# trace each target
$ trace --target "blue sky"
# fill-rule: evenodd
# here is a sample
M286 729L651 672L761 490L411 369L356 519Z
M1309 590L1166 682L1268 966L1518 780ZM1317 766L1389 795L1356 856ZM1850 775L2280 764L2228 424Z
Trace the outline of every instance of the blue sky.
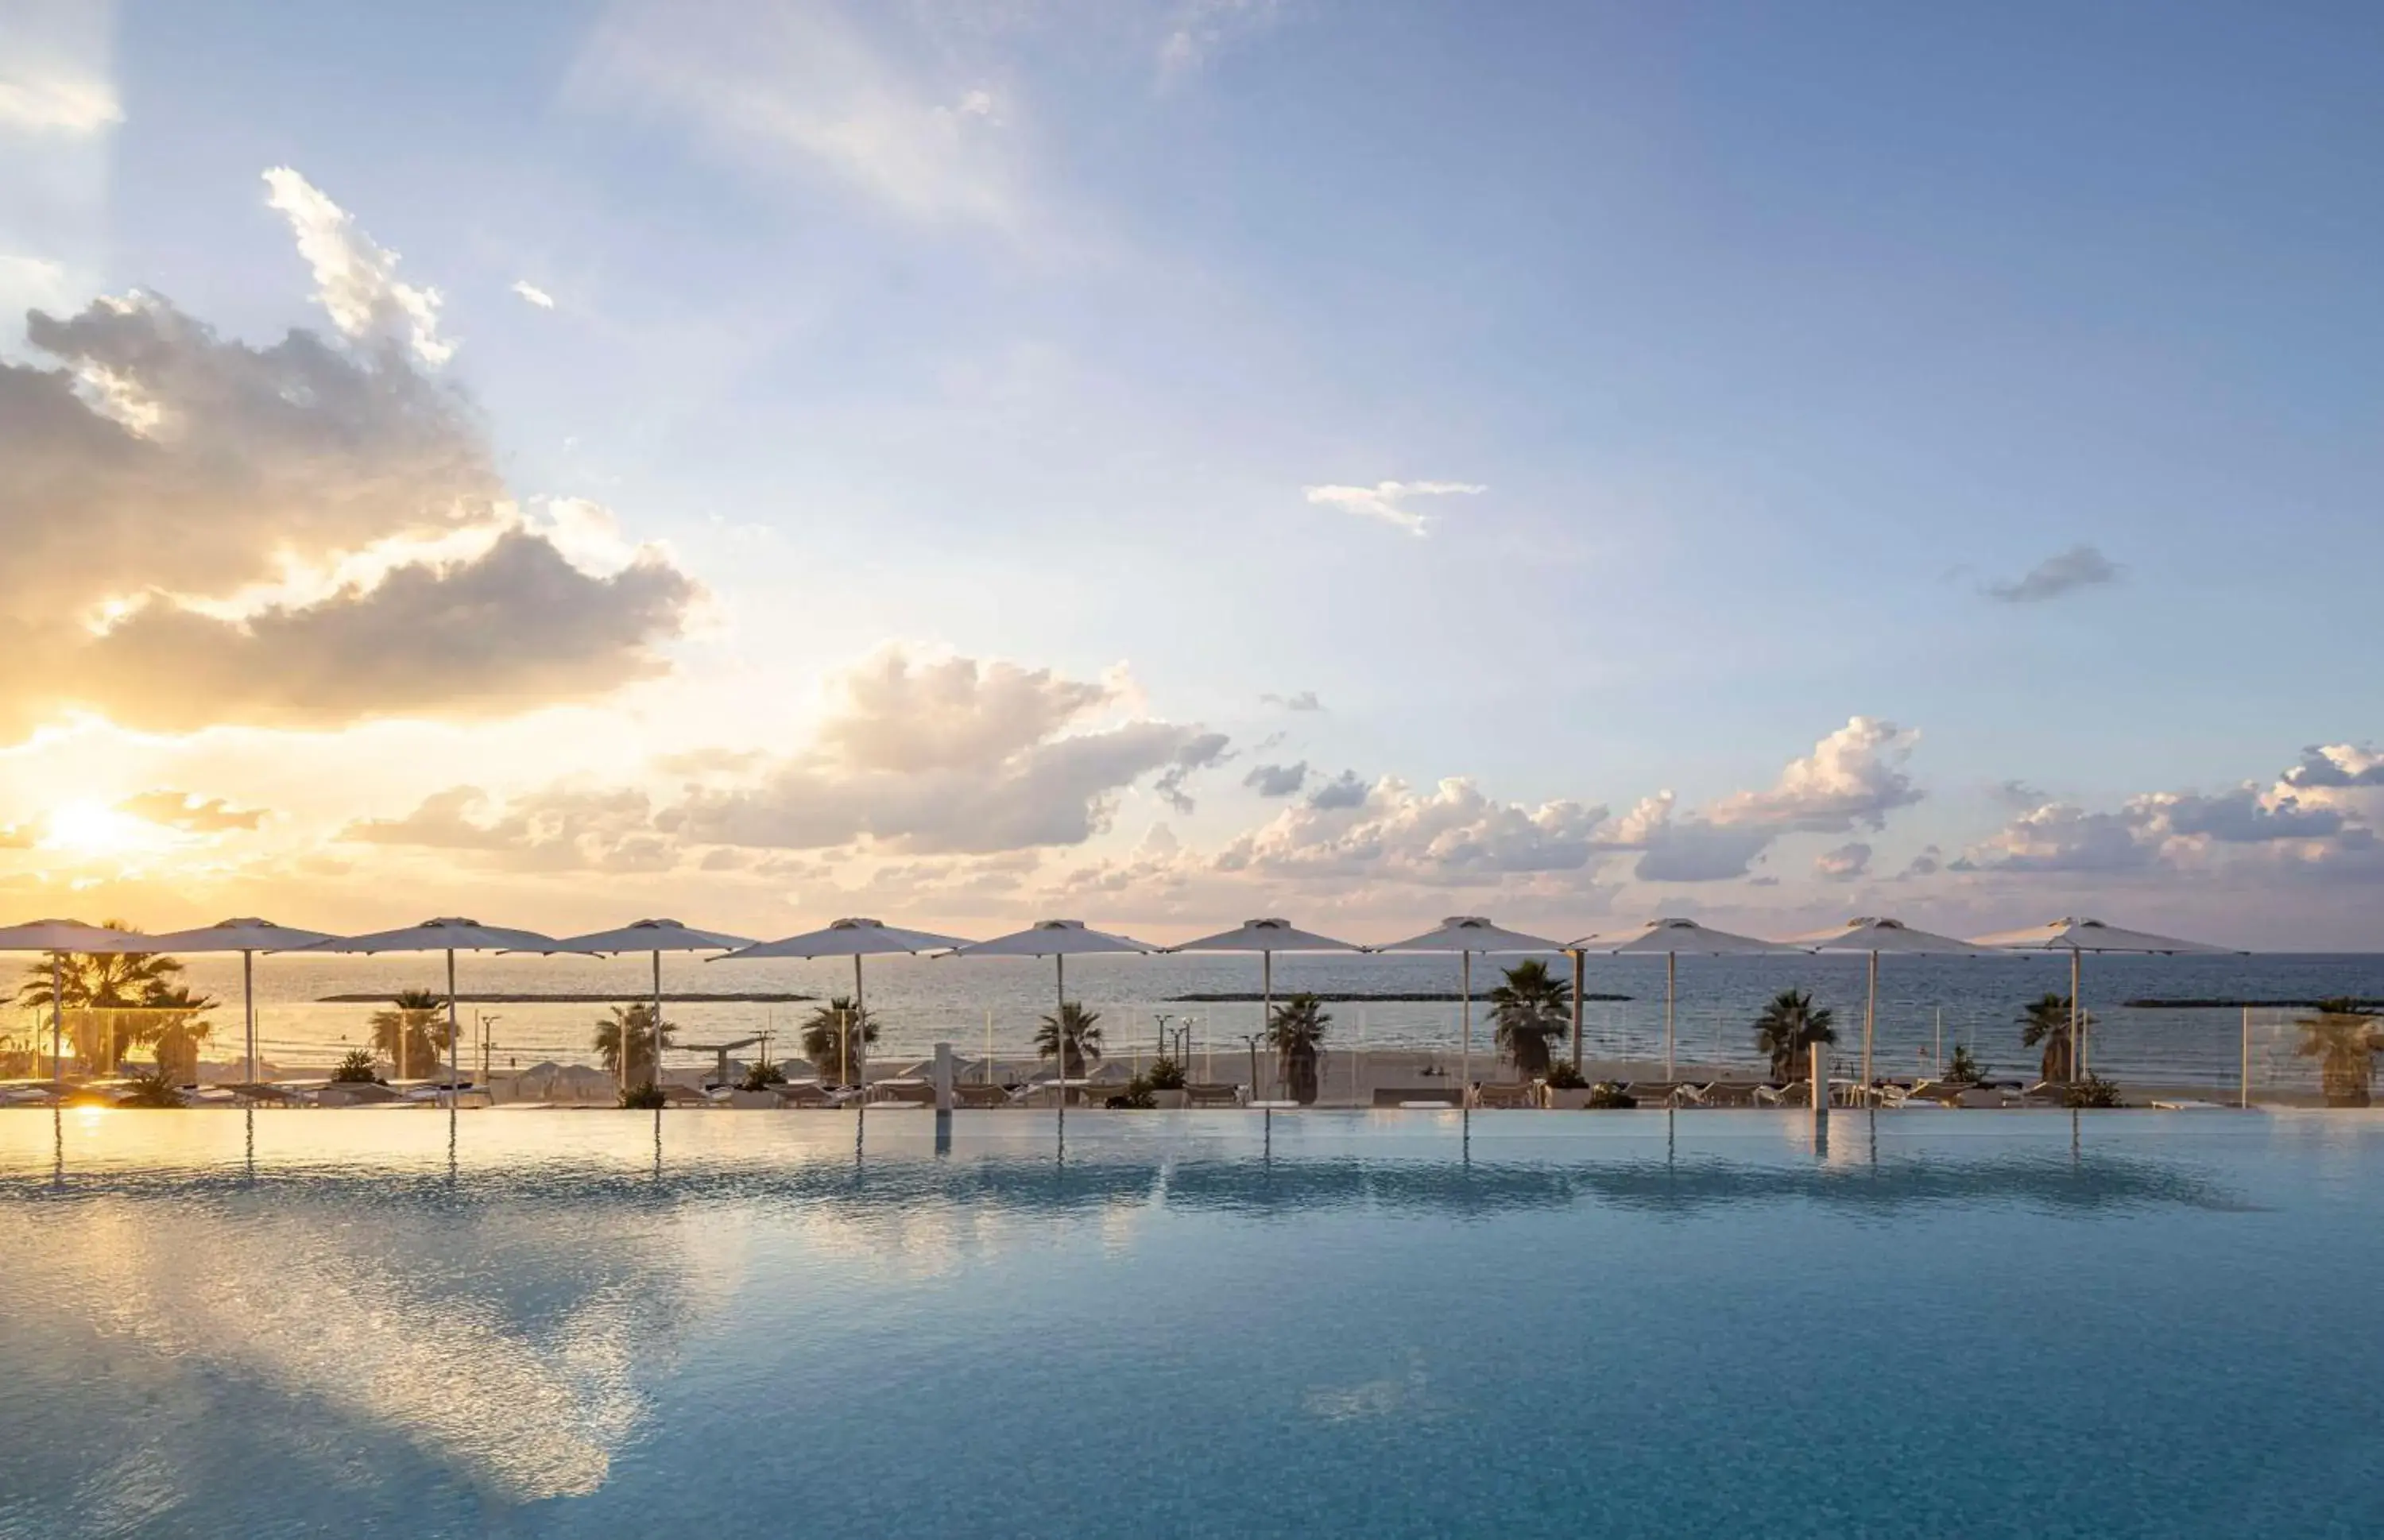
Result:
M1887 907L1985 927L2084 906L2235 933L2308 921L2336 943L2379 941L2344 896L2377 879L2374 662L2355 576L2377 565L2384 305L2376 293L2378 13L2371 6L1433 6L1301 0L743 5L31 7L1 82L1 297L64 317L136 289L251 348L300 328L453 396L456 441L510 501L448 519L492 533L556 497L602 504L615 554L556 547L592 571L644 547L701 597L552 629L553 666L487 699L277 697L170 732L95 686L35 707L1 782L28 837L18 882L120 884L127 903L260 891L351 908L361 875L467 876L528 910L579 902L571 863L639 873L760 920L871 902L950 919L1106 900L1160 929L1262 903L1374 918L1484 906L1603 926L1667 906L1770 930ZM892 647L918 671L959 660L1046 680L1040 707L959 750L857 759L855 669ZM347 328L261 177L284 167L329 204L349 250L400 255L373 281L435 292L436 361L391 328L385 291ZM703 795L851 805L856 826L801 845L709 843L679 755L713 753ZM36 832L64 787L106 806L161 787L267 813L252 827L147 834L79 810L81 844ZM943 775L1039 796L1012 849L887 821ZM1023 760L1135 721L1174 729L1046 787ZM257 570L428 536L395 514L300 548L258 535ZM1751 855L1667 865L1633 809L1669 789L1670 816ZM235 616L256 597L149 575L81 596L120 607L151 590ZM644 823L539 812L557 790L645 799ZM988 700L949 689L877 704L990 722ZM12 320L0 333L21 368L76 368ZM1347 769L1374 789L1364 807L1311 807L1314 789ZM2175 797L2241 801L2241 827L2178 813ZM1305 763L1300 793L1260 797L1246 775ZM1419 807L1446 776L1469 779L1481 808ZM405 820L466 784L443 834ZM1857 716L1883 729L1818 751Z

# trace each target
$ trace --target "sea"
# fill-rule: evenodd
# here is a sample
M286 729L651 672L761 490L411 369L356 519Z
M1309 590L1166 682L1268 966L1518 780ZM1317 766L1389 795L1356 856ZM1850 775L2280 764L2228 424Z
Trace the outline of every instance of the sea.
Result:
M2315 1067L2295 1052L2303 1003L2341 995L2384 1002L2384 954L2086 957L2080 994L2093 1019L2092 1066L2122 1083L2234 1087L2243 1079L2247 1046L2254 1088L2307 1088ZM1961 1045L1997 1076L2033 1079L2039 1052L2022 1046L2018 1020L2028 1000L2069 987L2064 955L1882 958L1873 1062L1881 1074L1923 1074ZM498 1068L597 1061L593 1037L611 1002L646 999L653 984L650 956L602 959L463 953L456 961L466 1062ZM962 1055L1024 1056L1056 996L1050 960L889 957L865 962L865 1000L882 1032L873 1061L924 1059L943 1040ZM1178 1043L1229 1079L1227 1055L1245 1055L1262 1012L1255 1000L1187 999L1258 993L1259 957L1212 954L1072 958L1067 994L1098 1012L1109 1055L1147 1058ZM1867 972L1860 955L1679 959L1672 1021L1680 1062L1757 1069L1752 1022L1772 994L1795 987L1835 1013L1839 1062L1858 1062ZM1273 962L1276 998L1305 990L1329 996L1326 1049L1459 1050L1462 1035L1459 960L1452 955L1280 954ZM403 989L445 989L443 956L261 956L254 968L262 1057L286 1075L320 1070L368 1038L373 1004ZM664 993L801 997L669 1001L677 1066L714 1061L714 1046L766 1037L773 1055L793 1052L793 1035L821 1001L854 990L851 961L717 961L679 953L662 959ZM1665 971L1661 959L1590 957L1585 976L1584 1036L1590 1058L1662 1058L1665 1039ZM192 956L183 979L219 1000L205 1057L228 1061L241 1054L239 957ZM1515 958L1473 959L1475 1052L1488 1049L1487 993ZM17 1007L5 1019L18 1047L47 1037L40 1014ZM559 994L588 999L490 1000L480 996Z

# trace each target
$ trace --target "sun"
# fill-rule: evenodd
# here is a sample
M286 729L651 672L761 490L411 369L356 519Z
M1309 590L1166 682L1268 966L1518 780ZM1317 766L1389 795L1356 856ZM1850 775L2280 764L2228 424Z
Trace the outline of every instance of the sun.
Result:
M60 804L47 814L45 833L39 842L42 848L84 856L107 856L131 853L156 849L163 832L155 825L99 801L81 800Z

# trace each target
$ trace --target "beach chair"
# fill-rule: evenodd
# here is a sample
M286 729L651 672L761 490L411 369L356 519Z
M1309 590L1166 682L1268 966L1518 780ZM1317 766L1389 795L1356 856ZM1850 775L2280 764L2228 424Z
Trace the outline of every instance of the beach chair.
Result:
M1749 1082L1715 1082L1704 1088L1698 1105L1707 1108L1747 1108L1756 1105L1757 1084Z
M1008 1107L1015 1104L1012 1093L1003 1086L964 1082L953 1086L953 1097L955 1108L977 1110Z
M1536 1087L1530 1083L1476 1083L1472 1089L1472 1105L1481 1109L1517 1110L1539 1107L1539 1099Z
M1430 1107L1456 1107L1459 1103L1458 1090L1452 1087L1378 1087L1372 1092L1372 1104L1377 1108Z
M1707 1088L1693 1083L1682 1083L1673 1087L1669 1097L1670 1105L1677 1109L1696 1109L1709 1106Z
M868 1097L870 1103L879 1105L934 1106L936 1101L935 1088L932 1085L905 1079L873 1087Z
M1194 1109L1202 1108L1239 1107L1243 1101L1241 1088L1238 1085L1191 1083L1184 1087L1186 1094L1186 1107Z
M816 1081L788 1082L775 1088L778 1107L788 1109L825 1109L834 1104L830 1092Z

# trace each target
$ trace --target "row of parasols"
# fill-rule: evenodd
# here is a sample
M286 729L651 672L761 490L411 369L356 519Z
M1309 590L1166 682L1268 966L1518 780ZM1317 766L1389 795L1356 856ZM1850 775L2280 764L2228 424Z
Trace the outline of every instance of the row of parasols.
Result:
M1587 955L1662 955L1666 961L1665 1057L1667 1080L1672 1077L1677 968L1680 956L1847 952L1868 954L1869 975L1862 1053L1862 1079L1871 1081L1880 961L1883 955L1977 955L2022 951L2067 953L2071 967L2070 1027L2077 1074L2087 1074L2086 1015L2080 1005L2080 963L2087 953L2216 954L2234 950L2074 918L1971 939L1939 935L1884 917L1861 917L1832 930L1779 941L1735 934L1682 918L1660 918L1627 933L1561 941L1507 929L1482 916L1457 916L1419 936L1369 947L1302 930L1279 918L1254 919L1225 932L1165 948L1093 928L1077 920L1049 920L985 942L890 925L867 918L843 918L820 930L764 942L662 919L643 919L620 928L563 938L450 916L364 936L340 937L247 917L171 934L149 935L60 919L0 927L0 951L52 953L52 1045L54 1074L62 1062L63 957L68 954L239 953L242 958L246 1074L255 1078L257 1055L253 966L257 954L277 952L444 953L451 1085L456 1080L455 958L458 951L652 956L654 1019L661 1020L663 953L712 952L713 960L851 958L857 1012L865 1012L863 958L889 954L1051 958L1058 1000L1064 1006L1069 956L1126 953L1240 952L1260 955L1266 1020L1273 1016L1272 962L1275 952L1455 953L1460 965L1464 1083L1470 1083L1472 1016L1471 962L1477 954L1570 954L1573 964L1573 1038L1578 1044L1583 967Z

